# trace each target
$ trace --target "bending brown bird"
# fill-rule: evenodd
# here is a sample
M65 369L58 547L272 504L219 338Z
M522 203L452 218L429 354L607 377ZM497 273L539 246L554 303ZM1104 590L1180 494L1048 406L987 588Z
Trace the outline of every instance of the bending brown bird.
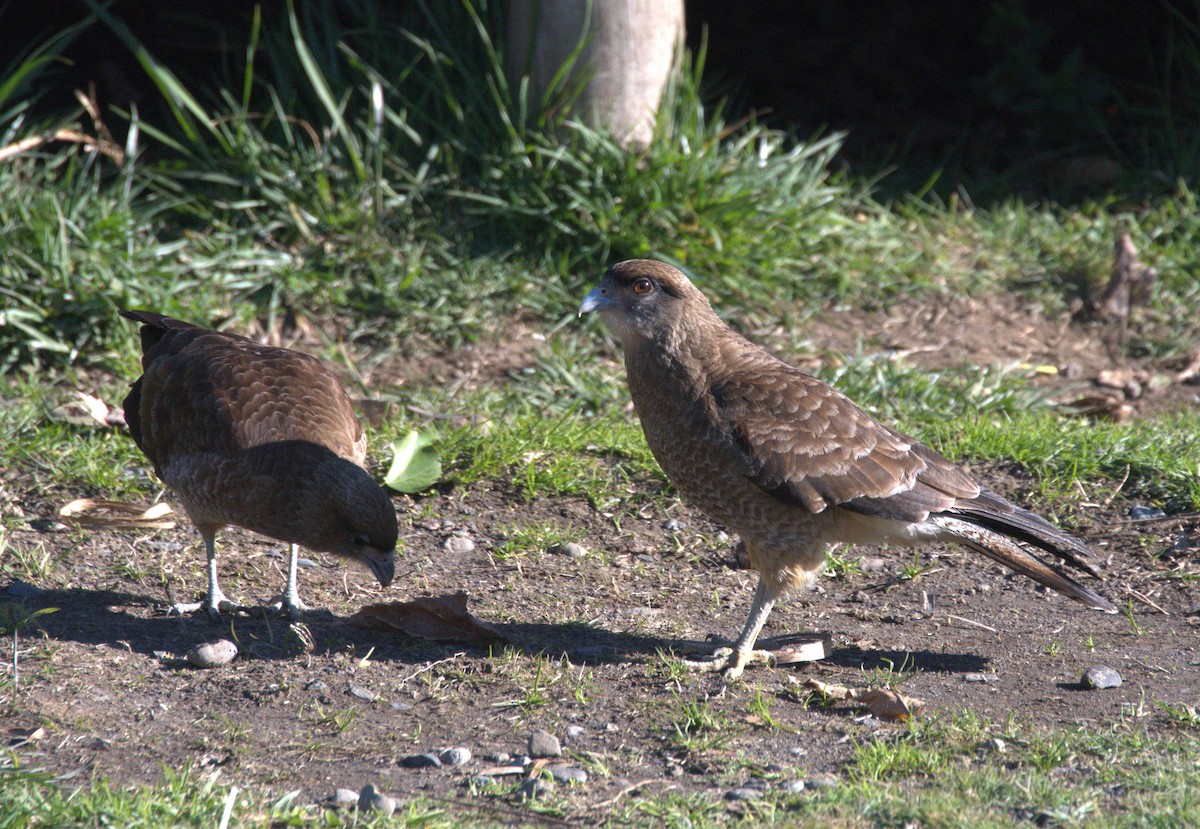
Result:
M976 484L961 469L918 441L876 421L837 390L783 362L734 332L716 314L705 297L679 270L657 261L631 260L614 265L582 302L579 313L595 311L622 342L629 389L652 454L685 498L741 535L759 580L748 621L733 646L692 665L738 677L747 663L768 658L752 648L778 596L808 584L824 565L826 546L834 542L911 544L958 542L1093 608L1112 613L1117 609L1106 599L1045 563L1030 548L1048 552L1094 575L1099 571L1086 544Z
M266 347L240 336L209 330L147 311L121 311L122 317L141 322L142 373L123 403L131 435L167 486L174 491L204 539L208 562L208 592L203 607L217 621L221 611L247 610L226 599L217 581L215 533L227 524L239 526L291 544L287 585L273 607L296 619L306 609L297 592L297 545L363 562L385 587L393 580L398 526L392 500L362 467L366 452L366 438L342 384L316 358L283 348ZM202 605L176 605L178 612L193 612Z

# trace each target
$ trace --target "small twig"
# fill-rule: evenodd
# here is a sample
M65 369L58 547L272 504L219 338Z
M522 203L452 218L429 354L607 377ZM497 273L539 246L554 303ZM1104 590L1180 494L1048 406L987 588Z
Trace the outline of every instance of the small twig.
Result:
M1172 672L1168 669L1160 666L1149 664L1135 657L1132 657L1132 661L1148 670L1159 672L1166 674L1170 674Z
M1124 470L1123 476L1117 486L1104 501L1100 506L1107 508L1115 498L1123 489L1127 482L1130 474L1131 466L1127 464Z
M608 800L595 804L590 809L596 810L609 808L625 796L650 783L656 782L656 778L648 778L635 783L628 786L619 791L616 795ZM678 787L672 785L663 790L664 793Z
M1130 587L1126 586L1126 592L1134 598L1156 610L1163 615L1170 616L1171 614L1167 611L1144 595Z
M951 614L946 614L947 619L959 621L969 625L983 629L993 633L998 633L997 629L988 625L963 617Z
M400 680L399 684L402 685L415 678L421 674L430 670L438 665L458 659L465 656L465 652L458 652L449 657L431 663L419 669L404 679Z

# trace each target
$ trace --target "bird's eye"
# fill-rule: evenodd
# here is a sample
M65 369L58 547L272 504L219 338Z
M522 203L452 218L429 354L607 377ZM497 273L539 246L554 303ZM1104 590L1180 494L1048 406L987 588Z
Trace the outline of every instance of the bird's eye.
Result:
M631 288L634 293L640 295L644 295L648 294L652 291L654 286L652 281L647 278L640 278L632 284Z
M368 536L362 533L354 534L353 540L354 546L361 547L369 546L370 540Z

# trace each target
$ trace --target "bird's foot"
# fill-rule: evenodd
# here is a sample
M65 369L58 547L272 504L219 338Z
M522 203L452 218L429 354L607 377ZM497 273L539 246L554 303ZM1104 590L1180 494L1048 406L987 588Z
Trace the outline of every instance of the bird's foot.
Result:
M261 609L265 612L282 616L286 615L293 622L301 620L305 612L312 609L302 601L298 595L291 595L283 593L271 600L267 605Z
M215 597L206 598L204 602L178 603L172 605L168 608L167 615L189 615L204 610L209 619L216 623L223 623L222 613L234 614L241 612L248 612L249 608L227 599L223 594L219 594Z
M774 657L769 651L761 650L735 650L729 647L723 647L716 650L710 657L703 659L682 659L684 666L690 669L706 672L714 672L723 671L726 681L732 681L739 678L748 664L756 664L773 665L775 661Z

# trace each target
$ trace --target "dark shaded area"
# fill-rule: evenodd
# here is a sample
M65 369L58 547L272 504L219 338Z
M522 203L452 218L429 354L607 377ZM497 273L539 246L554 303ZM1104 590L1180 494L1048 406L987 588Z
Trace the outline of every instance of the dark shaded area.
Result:
M916 189L935 170L945 171L938 189L950 190L960 181L979 196L998 178L1004 189L1030 195L1162 188L1191 171L1191 162L1162 133L1196 122L1195 78L1200 77L1200 56L1190 23L1197 15L1195 4L1097 2L1045 4L1018 0L981 3L806 0L802 2L687 0L688 44L697 49L707 36L707 76L733 97L736 113L757 112L762 120L807 135L821 129L849 132L844 157L866 175L889 166L899 168L883 182L887 190ZM109 7L149 48L189 82L213 88L240 74L254 6L235 1L156 3L149 0L118 0ZM127 48L103 25L93 25L66 50L70 63L56 68L50 84L37 84L38 106L44 113L74 106L72 91L95 83L102 106L136 103L154 121L157 94ZM7 65L29 47L89 13L84 2L8 5L0 18L7 36L0 48L0 64ZM376 8L391 21L413 5L405 0L385 4L330 2L351 29L365 18L355 8ZM265 24L284 21L286 4L272 0L260 4ZM321 3L300 11L320 15Z

